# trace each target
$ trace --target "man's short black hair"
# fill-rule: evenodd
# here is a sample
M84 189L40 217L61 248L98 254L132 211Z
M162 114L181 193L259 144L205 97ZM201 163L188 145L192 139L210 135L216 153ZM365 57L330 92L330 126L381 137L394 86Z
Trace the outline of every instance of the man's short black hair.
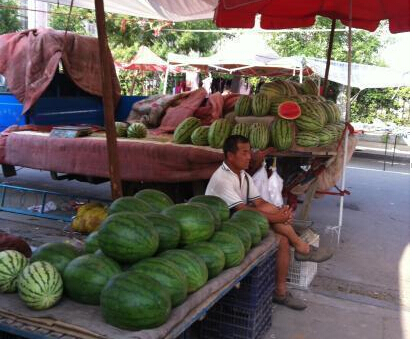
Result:
M227 153L230 152L235 154L238 149L238 144L241 143L249 143L249 139L241 135L230 135L225 141L223 147L224 154L225 158L227 157Z

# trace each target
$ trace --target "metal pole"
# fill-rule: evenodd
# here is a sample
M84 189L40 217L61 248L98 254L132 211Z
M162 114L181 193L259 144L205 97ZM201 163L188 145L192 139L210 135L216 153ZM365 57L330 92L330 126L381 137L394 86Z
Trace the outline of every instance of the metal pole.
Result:
M396 150L397 139L398 135L396 134L395 136L394 145L392 159L392 165L391 163L392 167L394 163L394 159Z
M165 74L163 88L163 94L166 94L167 89L167 85L169 73L169 68L170 62L169 64L169 60L168 58L166 72Z
M387 146L389 138L389 134L390 133L386 134L385 142L385 146L384 161L384 166L383 170L385 171L386 167L386 160L387 150Z
M328 80L330 65L331 57L333 46L334 37L336 24L336 19L333 19L332 22L331 30L329 38L329 42L327 54L327 61L325 70L324 83L322 96L326 97L327 90L328 84Z
M304 65L304 61L302 57L301 62L301 70L299 76L299 83L302 84L303 82L303 75Z
M115 199L122 196L122 188L119 170L119 164L116 150L117 148L117 143L114 119L114 113L113 90L111 75L111 64L109 56L110 51L108 46L105 23L104 5L103 0L95 0L96 20L98 35L101 72L101 78L103 98L104 114L104 118L106 133L106 141L108 153L109 175L110 175L111 183L112 198Z
M349 122L350 116L350 110L351 100L350 102L351 94L351 80L352 44L352 4L353 0L349 0L349 21L348 44L348 80L347 93L346 108L345 122ZM344 144L344 149L343 170L342 175L341 190L344 191L346 183L346 163L347 159L348 137L348 129L345 129ZM337 243L340 244L340 237L341 229L343 222L343 214L344 198L344 194L340 198L340 208L339 215L338 230Z

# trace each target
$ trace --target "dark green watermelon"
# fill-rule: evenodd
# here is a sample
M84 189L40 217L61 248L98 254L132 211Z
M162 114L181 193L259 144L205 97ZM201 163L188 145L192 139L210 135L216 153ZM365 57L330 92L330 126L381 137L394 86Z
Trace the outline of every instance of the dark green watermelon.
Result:
M209 206L219 213L221 221L224 222L229 219L230 215L230 211L228 207L228 206L224 200L217 196L209 195L199 195L193 197L188 201L191 202L199 202L207 204Z
M224 269L225 263L225 256L223 252L218 245L208 242L200 242L185 246L184 249L190 251L194 253L204 260L208 269L208 279L214 278Z
M232 218L228 221L235 223L248 231L251 237L251 246L253 247L258 245L262 239L261 230L257 222L254 220L240 219L242 218L234 219Z
M229 220L224 223L222 227L222 231L236 235L239 237L243 244L245 249L245 254L250 250L252 242L250 233L243 227L239 225L234 221Z
M152 207L147 203L141 199L134 197L126 196L128 197L123 197L119 198L112 202L108 210L109 215L116 213L123 212L129 212L148 213L154 211Z
M186 277L182 270L173 262L166 258L156 257L144 259L131 266L130 270L139 271L155 279L170 293L173 307L180 305L186 298L188 290L188 286Z
M188 292L191 293L196 291L206 284L208 277L208 270L206 264L202 258L192 252L187 250L177 249L173 249L160 253L159 257L168 259L175 263L184 273L187 279L188 287Z
M101 309L104 320L109 324L119 328L130 330L139 330L157 327L166 322L171 312L171 299L170 295L164 287L157 281L151 277L138 271L126 271L111 278L102 291L100 299L101 303Z
M179 243L181 234L180 225L178 221L173 218L167 216L159 213L149 213L145 214L145 218L151 221L159 234L159 243L158 252L161 252L170 249L176 248Z
M250 210L241 210L234 213L231 219L233 220L237 220L241 219L246 220L254 220L258 225L261 231L261 234L262 238L266 236L269 230L270 225L267 218L259 212Z
M71 261L66 267L62 276L66 295L70 298L80 303L98 305L100 302L100 295L101 291L111 277L121 272L121 269L118 263L108 257L102 255L86 254Z
M34 251L30 260L31 263L38 261L44 261L48 262L54 266L58 270L60 274L62 274L67 264L71 261L77 257L82 254L81 252L72 245L65 243L47 243L40 246Z
M98 231L93 231L95 232L90 233L85 240L85 252L88 253L92 253L96 252L99 248L98 237Z
M225 255L225 268L229 268L240 265L244 258L245 254L245 249L242 242L238 236L222 231L217 231L212 237L209 242L213 243L219 246Z
M174 205L174 203L172 199L166 194L165 193L158 190L152 189L144 189L139 191L133 196L140 199L144 201L151 207L153 211L157 212L161 212L164 209L170 206Z
M139 213L127 212L115 213L104 220L99 230L98 238L99 246L103 253L121 263L133 263L144 258L153 256L157 251L159 244L159 235L154 227L152 222Z
M198 202L190 202L189 200L188 204L196 206L200 206L206 208L212 216L214 220L214 222L215 230L219 230L221 227L222 223L220 217L220 216L213 208L208 205L204 203Z

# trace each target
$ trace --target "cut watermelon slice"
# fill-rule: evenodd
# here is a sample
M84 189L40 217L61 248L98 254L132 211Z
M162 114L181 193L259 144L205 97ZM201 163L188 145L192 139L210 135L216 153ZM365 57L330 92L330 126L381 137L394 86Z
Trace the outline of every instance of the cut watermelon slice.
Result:
M287 120L293 120L298 118L301 114L301 109L299 105L295 102L291 101L285 101L278 106L278 113L279 117L280 117Z

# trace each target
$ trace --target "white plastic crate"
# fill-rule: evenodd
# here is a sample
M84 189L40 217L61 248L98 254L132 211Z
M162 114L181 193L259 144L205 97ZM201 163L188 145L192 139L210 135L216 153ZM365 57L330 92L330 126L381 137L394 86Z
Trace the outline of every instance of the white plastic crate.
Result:
M290 252L290 257L289 270L287 278L287 282L288 286L303 289L307 289L315 276L317 272L317 263L313 262L307 262L295 261L294 256L294 249L295 248L291 247ZM319 245L319 235L315 233L310 229L306 229L300 236L301 239L313 246L318 247Z

